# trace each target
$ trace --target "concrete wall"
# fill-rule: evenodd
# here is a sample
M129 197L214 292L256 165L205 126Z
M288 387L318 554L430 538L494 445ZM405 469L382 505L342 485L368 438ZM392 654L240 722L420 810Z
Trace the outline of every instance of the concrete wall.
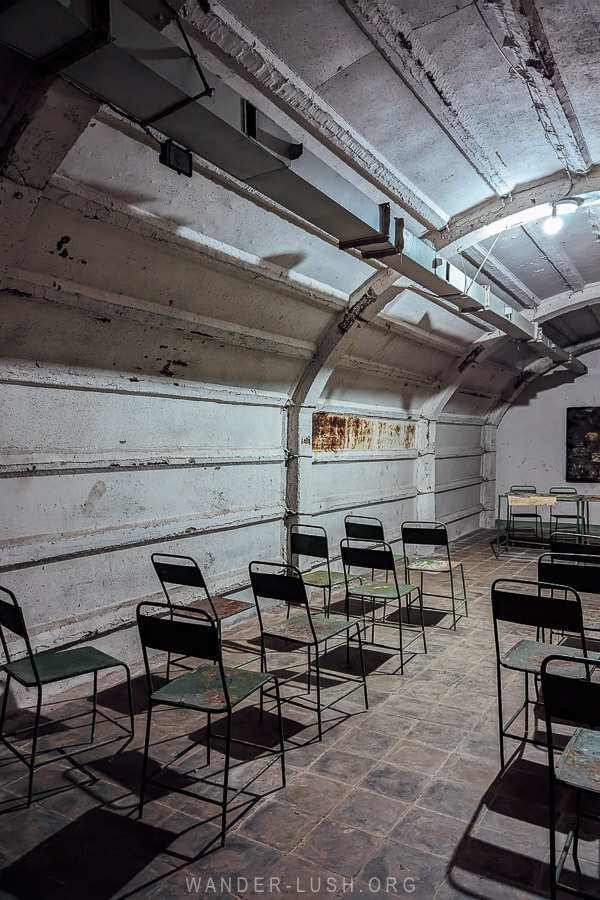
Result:
M559 370L538 379L518 397L503 418L497 429L497 480L498 492L504 492L514 483L534 484L539 491L566 484L566 408L571 407L600 405L600 351L580 357L589 369L587 374L573 381L568 373ZM572 483L582 493L599 493L598 483ZM592 521L598 519L598 512L592 503L591 508Z

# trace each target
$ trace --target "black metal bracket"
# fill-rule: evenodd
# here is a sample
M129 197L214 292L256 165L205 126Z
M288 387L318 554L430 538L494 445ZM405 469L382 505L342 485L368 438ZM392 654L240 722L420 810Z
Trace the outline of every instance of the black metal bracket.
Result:
M263 146L277 155L286 159L291 160L297 159L302 155L303 149L303 144L290 142L276 136L258 127L257 122L257 109L248 100L242 99L242 127L245 134Z
M374 258L378 259L401 253L404 247L404 218L394 218L394 238L390 234L390 226L391 216L389 203L379 204L379 232L371 235L339 241L338 246L340 250L359 249L366 246L385 243L391 243L393 247L361 251L362 257L366 259Z

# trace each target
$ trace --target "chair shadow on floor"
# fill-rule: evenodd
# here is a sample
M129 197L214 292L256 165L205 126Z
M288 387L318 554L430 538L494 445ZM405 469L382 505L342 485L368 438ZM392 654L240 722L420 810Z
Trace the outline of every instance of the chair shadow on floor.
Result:
M544 748L540 750L540 762L524 759L520 746L514 753L503 774L499 774L484 793L448 864L448 881L458 897L471 897L475 900L501 900L505 898L548 897L550 888L548 794L548 775ZM598 881L598 831L582 836L582 840L596 841L583 855L581 875L576 874L572 861L565 868L565 878L573 887L600 897ZM557 798L557 809L561 809L557 821L557 831L565 835L576 811L570 791L562 790Z

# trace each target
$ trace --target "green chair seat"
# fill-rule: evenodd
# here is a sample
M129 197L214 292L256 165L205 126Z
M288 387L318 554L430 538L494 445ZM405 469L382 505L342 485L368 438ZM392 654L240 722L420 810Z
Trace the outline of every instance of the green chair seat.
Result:
M331 585L337 585L344 582L344 576L342 572L332 570L329 574L326 569L321 569L302 574L302 580L307 585L317 587L327 587L331 582ZM331 578L328 577L330 573Z
M55 651L44 654L35 655L35 663L42 684L96 672L104 669L124 665L121 661L94 647L83 647L61 651ZM6 671L20 683L25 686L33 686L37 683L30 659L24 658L6 665Z
M447 557L433 557L429 558L419 558L408 564L409 571L419 571L435 573L442 572L449 572L451 568L454 569L461 566L461 562L453 560L449 563Z
M272 626L265 627L263 634L304 643L315 643L309 620L305 614L298 614ZM347 631L349 626L360 621L355 617L334 619L322 614L312 614L311 617L316 637L318 642L325 640Z
M221 674L218 666L211 664L205 664L178 677L152 693L152 701L208 711L224 711L228 708L222 685ZM272 680L272 676L241 669L230 668L223 666L225 678L231 706L235 705L248 697L264 685Z
M579 789L597 792L600 791L600 732L584 728L578 728L573 734L557 762L555 767L556 779Z
M418 586L407 584L397 584L393 583L371 581L349 588L349 593L351 596L364 597L380 597L384 599L395 598L409 594L418 589Z
M544 660L548 655L569 657L573 655L574 651L572 647L566 647L530 640L520 640L508 651L501 658L500 663L507 668L530 673L539 674ZM579 664L571 663L566 664L561 667L561 674L576 678L585 678L585 667ZM588 659L600 660L600 654L592 652L587 652Z

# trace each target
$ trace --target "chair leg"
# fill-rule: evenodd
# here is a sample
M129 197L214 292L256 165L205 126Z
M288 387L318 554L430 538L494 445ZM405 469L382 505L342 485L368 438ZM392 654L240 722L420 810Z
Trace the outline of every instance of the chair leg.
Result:
M402 630L401 604L399 600L398 605L398 609L399 643L400 665L400 671L403 675L404 667L403 647Z
M261 673L267 672L266 648L265 647L264 636L261 632Z
M525 671L525 688L524 692L525 698L525 707L524 711L525 715L524 734L525 738L527 738L529 731L529 673Z
M550 896L551 900L556 900L557 889L556 878L556 844L555 821L555 795L554 772L554 762L550 759L550 769L548 774L549 780L549 832L550 854Z
M418 593L419 598L420 618L422 634L424 650L425 655L427 653L426 638L424 621L424 617L423 600L420 589Z
M460 564L463 594L464 602L465 616L468 617L468 604L466 591L466 587L464 573L464 569L462 563Z
M140 796L138 814L138 818L142 817L144 801L145 799L145 790L147 774L149 747L151 728L152 706L151 698L148 704L144 750L140 791Z
M572 846L574 863L578 874L581 874L581 869L578 857L579 834L580 830L581 814L581 795L580 791L576 789L576 815L577 817L574 829L574 837Z
M456 631L457 626L456 613L454 581L452 569L450 566L450 583L452 606L453 624L452 629Z
M497 681L498 703L499 740L501 770L504 770L505 766L504 744L503 723L502 685L501 667L497 662Z
M91 731L90 742L93 743L95 738L95 732L97 712L97 683L98 679L97 676L98 675L97 671L94 671L93 678L93 705L92 716Z
M311 660L311 644L307 645L308 665L308 688L307 693L310 694L311 692L311 665L312 667Z
M315 665L316 679L317 709L318 727L319 741L322 741L322 728L321 705L321 695L320 672L319 660L318 645L315 645ZM309 672L309 680L310 678L310 670Z
M30 764L29 769L28 796L27 803L27 807L31 806L33 790L33 780L35 768L35 758L38 738L41 713L42 697L42 688L38 685L38 694L36 706L35 721L34 721Z
M231 710L229 709L227 713L226 746L223 785L223 800L221 830L221 845L222 847L225 843L227 812L227 801L231 746Z
M363 650L362 641L360 633L360 628L358 622L356 625L358 645L362 676L363 682L363 686L365 702L365 708L368 709L368 700L367 687L366 672L364 662Z
M210 711L207 715L207 752L206 763L208 767L210 765L211 757L211 742L212 738L211 719L211 714Z
M123 666L126 673L126 678L128 698L130 722L131 736L130 740L133 739L135 731L134 710L132 689L131 682L131 674L128 666L124 664Z
M285 759L284 740L283 727L282 712L280 694L278 678L274 678L276 697L276 701L278 717L278 721L280 744L282 778L282 786L286 787Z
M7 706L11 679L11 675L7 672L4 690L2 704L0 711L0 742L3 742L4 726Z

